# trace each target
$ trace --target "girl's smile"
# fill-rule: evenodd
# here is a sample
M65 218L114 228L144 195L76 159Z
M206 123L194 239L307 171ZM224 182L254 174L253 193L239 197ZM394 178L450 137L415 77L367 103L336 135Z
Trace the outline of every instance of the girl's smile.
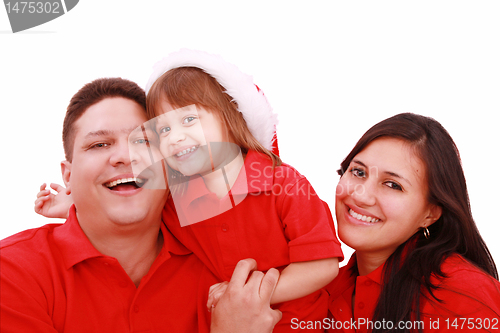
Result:
M224 137L221 123L215 114L203 108L196 105L192 105L181 108L174 108L168 101L163 100L161 106L164 113L156 118L157 120L156 129L160 139L160 150L170 167L186 176L191 176L197 174L205 174L212 171L217 164L225 161L223 154L224 152L211 152L209 146L217 143L226 141Z

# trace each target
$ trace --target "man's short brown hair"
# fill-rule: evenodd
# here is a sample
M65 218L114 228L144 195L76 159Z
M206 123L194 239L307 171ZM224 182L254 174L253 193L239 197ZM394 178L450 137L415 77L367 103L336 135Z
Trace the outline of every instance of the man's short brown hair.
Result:
M63 135L62 137L66 160L71 162L73 152L76 129L74 124L83 114L89 107L107 98L120 97L132 100L139 104L146 111L146 98L144 90L135 83L126 79L118 78L102 78L93 81L82 87L72 98L68 106L63 125Z

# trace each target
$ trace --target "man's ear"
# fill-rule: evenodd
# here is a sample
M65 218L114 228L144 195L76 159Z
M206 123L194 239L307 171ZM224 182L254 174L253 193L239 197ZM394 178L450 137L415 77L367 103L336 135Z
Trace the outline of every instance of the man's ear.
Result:
M63 180L68 192L71 191L70 179L71 177L71 169L72 165L70 161L65 160L61 162L61 171Z
M426 222L424 226L425 227L427 227L431 225L435 222L441 217L442 213L442 208L443 207L432 204L431 203L428 215L426 218Z

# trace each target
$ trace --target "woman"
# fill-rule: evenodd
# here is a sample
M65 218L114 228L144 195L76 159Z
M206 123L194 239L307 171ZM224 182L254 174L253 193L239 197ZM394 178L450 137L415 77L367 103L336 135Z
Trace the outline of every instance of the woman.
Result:
M436 120L409 113L394 116L379 123L366 132L343 162L339 171L341 176L336 193L336 212L339 236L344 243L356 250L348 264L342 268L338 276L328 287L330 293L329 320L325 323L329 331L364 332L402 331L413 332L460 331L464 330L491 331L500 330L500 285L495 264L472 218L465 180L458 151L447 131Z

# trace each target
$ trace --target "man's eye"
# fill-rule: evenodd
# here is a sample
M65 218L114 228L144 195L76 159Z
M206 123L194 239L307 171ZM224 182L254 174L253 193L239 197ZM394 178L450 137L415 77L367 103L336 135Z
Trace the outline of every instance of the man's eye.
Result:
M366 174L364 170L357 168L352 168L350 171L352 175L356 176L354 177L362 178L366 177Z
M107 143L97 143L95 144L94 144L89 147L90 149L97 148L104 148L109 146L109 144Z

